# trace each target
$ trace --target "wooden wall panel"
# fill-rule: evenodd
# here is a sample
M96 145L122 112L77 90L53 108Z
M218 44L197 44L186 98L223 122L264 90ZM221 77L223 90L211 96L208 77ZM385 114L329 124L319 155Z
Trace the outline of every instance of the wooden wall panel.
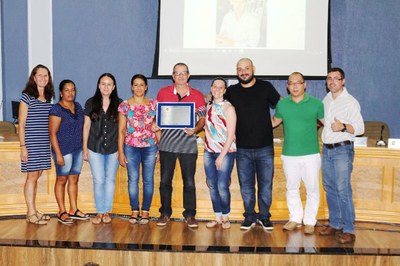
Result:
M355 152L355 159L352 180L355 207L357 220L365 221L400 222L400 168L400 150L371 147L358 147ZM25 175L20 172L19 145L17 135L5 135L5 139L0 144L0 215L24 214L26 210L23 194L23 185L25 181ZM286 200L286 183L282 168L281 155L281 146L275 146L275 170L273 190L273 200L271 208L272 220L288 220L288 215ZM197 190L197 218L204 219L210 219L214 217L209 193L203 167L203 148L199 145L199 154L197 162L196 182ZM37 202L39 210L51 213L57 213L57 206L54 196L53 189L56 177L54 169L44 172L39 181ZM79 185L79 208L86 212L94 213L93 183L89 163L84 163ZM116 179L116 188L113 212L120 214L130 214L127 174L125 168L120 167ZM179 164L177 163L173 184L172 204L173 208L173 217L182 219L183 205L182 193L183 187ZM231 204L232 210L230 219L243 220L243 206L237 174L235 165L232 175L231 188L232 199ZM159 192L160 178L159 162L157 163L154 178L154 195L150 215L154 217L159 216L160 196ZM318 219L327 219L329 214L323 189L321 176L320 188L321 198ZM302 185L301 190L302 199L305 200L305 190Z

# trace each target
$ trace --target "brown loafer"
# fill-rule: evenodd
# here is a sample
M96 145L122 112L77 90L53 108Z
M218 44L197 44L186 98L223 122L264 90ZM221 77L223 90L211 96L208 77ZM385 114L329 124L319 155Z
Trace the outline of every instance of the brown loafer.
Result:
M158 221L156 223L157 226L163 226L167 225L168 221L169 223L170 218L167 216L163 214L158 218Z
M198 227L198 223L194 217L188 217L190 218L186 218L185 221L186 222L188 227L192 228L196 228Z
M354 234L348 233L340 233L336 234L336 240L337 242L342 244L353 243L355 241L356 237Z
M322 236L329 236L334 235L338 232L341 232L341 229L336 229L330 226L329 226L325 228L318 233Z

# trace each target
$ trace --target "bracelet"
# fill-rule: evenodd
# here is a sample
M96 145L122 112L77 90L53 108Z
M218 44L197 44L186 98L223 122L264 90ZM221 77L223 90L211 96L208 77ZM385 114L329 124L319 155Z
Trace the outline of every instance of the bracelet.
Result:
M27 146L24 144L22 145L20 145L20 147Z

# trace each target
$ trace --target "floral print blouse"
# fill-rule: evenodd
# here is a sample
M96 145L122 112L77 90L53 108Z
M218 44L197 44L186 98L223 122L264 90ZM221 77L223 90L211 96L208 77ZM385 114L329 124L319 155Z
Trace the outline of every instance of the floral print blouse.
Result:
M157 140L155 134L151 129L156 116L156 107L157 101L150 99L149 103L142 105L130 105L127 100L123 101L118 107L118 111L126 117L127 123L127 128L125 136L125 144L134 147L148 147L156 144Z

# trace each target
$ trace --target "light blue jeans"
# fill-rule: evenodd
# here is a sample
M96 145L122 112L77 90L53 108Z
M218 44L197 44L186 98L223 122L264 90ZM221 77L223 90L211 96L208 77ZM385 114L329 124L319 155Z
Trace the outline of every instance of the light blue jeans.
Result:
M215 162L218 157L220 153L214 153L204 150L204 166L205 172L207 179L214 212L217 216L230 214L231 196L229 188L234 161L235 153L227 153L223 160L222 169L218 170L216 168Z
M273 144L262 148L252 149L237 148L236 157L237 170L239 179L240 189L244 205L245 212L244 215L245 219L255 223L257 219L271 219L270 209L272 200L272 192L274 169L274 149ZM255 213L255 206L256 200L255 195L256 191L255 187L257 179L257 186L258 184L257 195L259 213Z
M106 154L96 153L90 150L89 151L89 161L93 177L94 191L95 202L96 208L98 213L102 213L111 212L114 198L115 188L115 184L116 174L118 169L119 163L118 159L117 152L110 154Z
M336 229L342 229L344 233L354 233L355 210L352 196L351 179L351 174L353 169L354 151L353 144L327 149L324 145L322 153L322 165L323 183L326 194L329 211L329 220L330 226Z
M128 187L131 209L133 211L139 211L139 188L138 188L140 173L140 165L142 165L143 191L143 199L141 211L149 211L151 204L153 196L154 188L154 172L156 161L157 150L157 146L155 145L148 147L134 147L124 144L124 150L127 161L128 181Z

